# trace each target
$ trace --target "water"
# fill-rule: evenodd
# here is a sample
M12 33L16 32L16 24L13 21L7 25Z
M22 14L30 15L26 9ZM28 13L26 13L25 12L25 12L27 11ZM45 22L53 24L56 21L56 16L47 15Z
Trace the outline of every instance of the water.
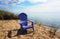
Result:
M60 28L60 13L44 13L46 14L40 13L36 13L38 14L30 14L28 17L29 20L36 21L39 23L41 23L48 26L52 26Z

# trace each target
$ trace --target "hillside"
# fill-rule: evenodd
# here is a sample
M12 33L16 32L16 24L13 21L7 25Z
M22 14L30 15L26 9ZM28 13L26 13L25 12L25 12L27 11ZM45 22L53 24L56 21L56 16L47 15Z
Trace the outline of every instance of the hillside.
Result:
M6 20L13 19L17 19L18 17L18 16L10 12L6 11L0 10L0 21L1 19L4 20L2 19Z
M53 28L48 27L41 24L35 23L34 24L34 32L32 32L32 29L28 29L27 32L28 33L23 35L18 33L21 33L19 32L20 26L21 25L19 25L17 20L0 20L0 39L60 39L60 32L58 31L55 32L55 29ZM31 23L32 22L28 22L29 26ZM18 34L18 35L17 36L17 34Z

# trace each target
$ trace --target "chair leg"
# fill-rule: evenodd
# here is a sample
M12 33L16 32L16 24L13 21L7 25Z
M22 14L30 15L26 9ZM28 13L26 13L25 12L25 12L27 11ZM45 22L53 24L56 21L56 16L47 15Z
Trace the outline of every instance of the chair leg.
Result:
M32 21L32 28L34 32L34 25Z
M27 34L27 30L22 28L21 31L22 34Z

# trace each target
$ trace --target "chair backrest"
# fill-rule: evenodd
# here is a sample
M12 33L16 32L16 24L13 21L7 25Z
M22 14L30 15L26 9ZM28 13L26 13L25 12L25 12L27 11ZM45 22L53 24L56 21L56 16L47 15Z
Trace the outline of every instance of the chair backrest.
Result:
M20 15L19 13L19 20L23 21L27 21L27 15L25 13L21 13Z
M21 21L25 21L25 22L21 24L26 25L27 25L27 15L25 13L21 13L20 15L19 13L19 20Z

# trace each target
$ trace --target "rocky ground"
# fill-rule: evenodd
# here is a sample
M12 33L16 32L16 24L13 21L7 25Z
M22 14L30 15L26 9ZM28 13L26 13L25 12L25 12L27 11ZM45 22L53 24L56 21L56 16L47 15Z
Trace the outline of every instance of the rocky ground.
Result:
M20 29L20 25L19 25L17 20L0 20L0 39L60 39L60 32L55 30L54 28L48 27L41 24L38 24L38 23L34 23L34 32L32 32L32 29L29 29L27 30L27 34L19 34L20 32L19 31L21 31L19 30ZM31 22L28 22L28 25L30 25L31 24ZM17 35L18 34L18 35Z

